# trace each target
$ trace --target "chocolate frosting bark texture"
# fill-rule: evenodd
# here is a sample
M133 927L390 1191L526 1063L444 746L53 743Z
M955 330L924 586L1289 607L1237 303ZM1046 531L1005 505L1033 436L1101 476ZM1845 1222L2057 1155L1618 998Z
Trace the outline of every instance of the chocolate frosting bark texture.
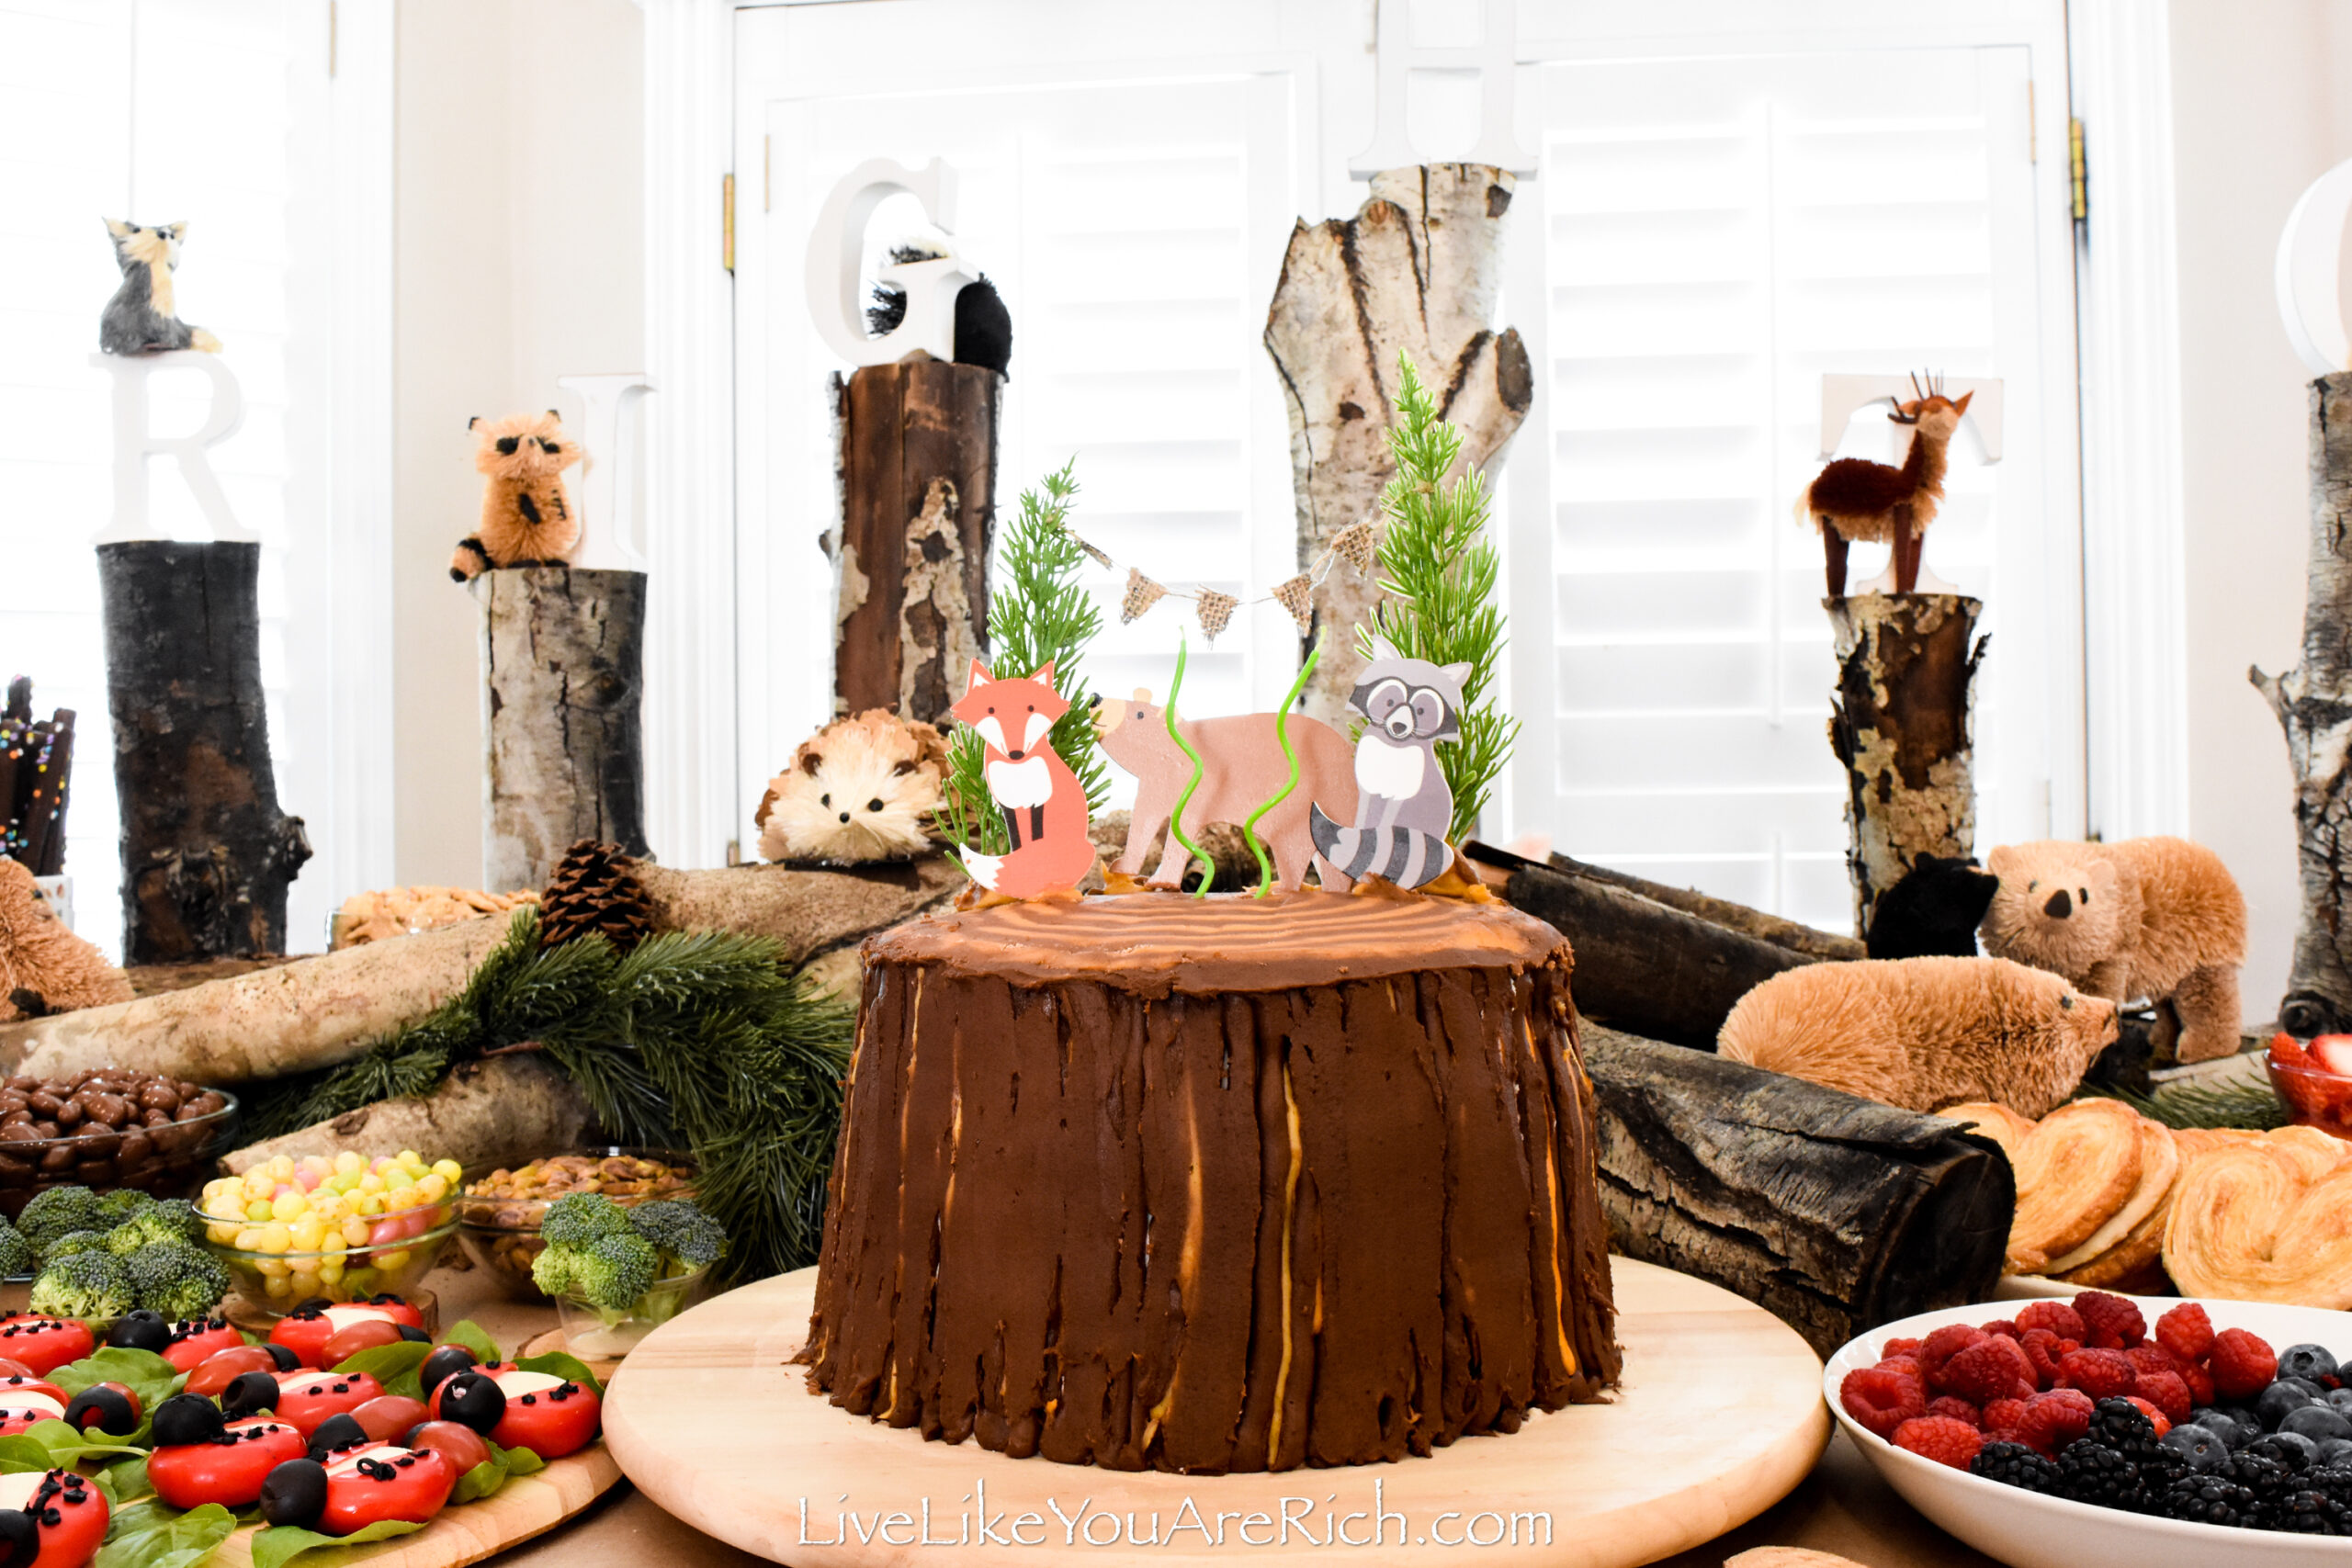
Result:
M1591 1095L1577 1055L1566 943L1543 923L1493 906L1301 893L1281 901L1151 895L990 909L918 920L869 942L855 1058L835 1168L808 1350L812 1382L845 1408L940 1438L1069 1462L1211 1473L1396 1460L1476 1432L1515 1429L1527 1411L1595 1398L1618 1374L1602 1221L1594 1189Z

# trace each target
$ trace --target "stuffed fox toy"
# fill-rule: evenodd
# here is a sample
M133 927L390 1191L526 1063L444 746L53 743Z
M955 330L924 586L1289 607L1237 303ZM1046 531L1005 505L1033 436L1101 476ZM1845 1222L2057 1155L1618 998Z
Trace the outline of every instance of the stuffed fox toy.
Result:
M221 344L212 333L176 318L174 276L187 224L141 225L107 219L107 228L115 243L123 282L101 314L101 349L117 355L140 355L189 349L218 353Z
M579 547L582 531L564 488L561 470L582 460L582 451L563 431L556 410L538 416L514 416L490 423L478 416L469 423L478 438L476 467L486 478L480 530L458 543L450 566L452 581L465 582L493 568L568 564Z

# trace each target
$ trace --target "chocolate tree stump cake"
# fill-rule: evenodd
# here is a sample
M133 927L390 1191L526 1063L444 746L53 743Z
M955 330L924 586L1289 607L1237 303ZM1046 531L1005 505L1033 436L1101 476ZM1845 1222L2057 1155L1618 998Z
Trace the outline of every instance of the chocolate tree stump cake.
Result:
M927 917L871 939L807 1350L810 1383L844 1409L946 1441L1072 1463L1207 1473L1396 1461L1477 1433L1515 1431L1528 1412L1596 1400L1619 1374L1604 1224L1595 1197L1591 1092L1578 1059L1566 943L1550 926L1497 904L1306 892L1197 898L1169 893L1010 905Z

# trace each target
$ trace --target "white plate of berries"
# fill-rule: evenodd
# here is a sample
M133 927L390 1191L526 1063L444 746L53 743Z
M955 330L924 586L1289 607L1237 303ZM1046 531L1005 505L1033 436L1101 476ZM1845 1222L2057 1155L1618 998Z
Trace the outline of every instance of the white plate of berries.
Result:
M1856 1338L1828 1360L1824 1395L1850 1438L1898 1494L1947 1532L2013 1568L2076 1568L2110 1562L2136 1568L2255 1568L2352 1561L2352 1313L2269 1303L2136 1298L2089 1291L2067 1299L1970 1306L1917 1315Z

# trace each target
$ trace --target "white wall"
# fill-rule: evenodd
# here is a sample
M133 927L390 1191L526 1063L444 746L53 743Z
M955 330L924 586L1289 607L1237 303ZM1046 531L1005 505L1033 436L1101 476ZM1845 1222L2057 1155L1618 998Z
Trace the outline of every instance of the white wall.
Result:
M395 390L397 489L394 601L396 875L400 882L479 886L481 876L480 690L473 600L447 575L453 546L474 528L481 499L466 421L555 406L578 428L578 399L554 386L560 374L643 367L642 23L632 0L400 0L398 33Z
M2182 362L2192 834L2222 854L2245 889L2252 922L2243 1008L2249 1025L2274 1018L2284 987L2298 905L2290 773L2277 721L2245 676L2250 663L2275 674L2296 661L2301 641L2308 533L2306 373L2288 347L2274 302L2271 264L2287 211L2311 179L2352 153L2352 13L2335 0L2173 0L2171 27ZM2091 243L2098 243L2098 142L2090 141Z

